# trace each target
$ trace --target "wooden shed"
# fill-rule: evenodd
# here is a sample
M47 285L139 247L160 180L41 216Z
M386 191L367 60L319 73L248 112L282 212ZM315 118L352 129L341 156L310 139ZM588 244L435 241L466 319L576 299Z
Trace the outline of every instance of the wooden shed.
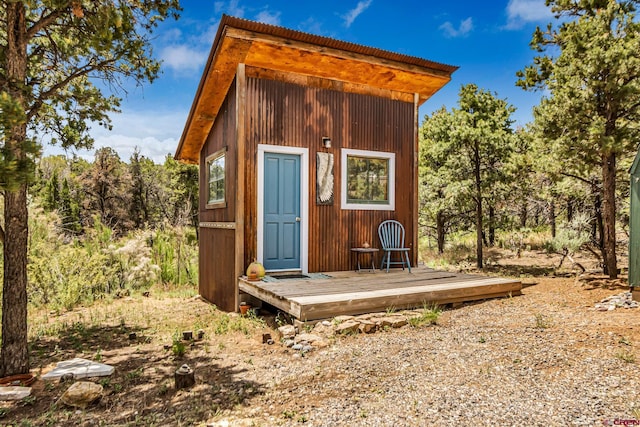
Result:
M396 219L405 226L412 264L417 262L418 184L418 140L419 106L449 81L457 67L224 15L221 21L175 156L179 160L200 165L200 294L223 310L234 311L238 308L238 278L253 260L261 261L267 270L307 273L349 270L352 266L350 248L367 243L378 247L377 226L386 219Z
M628 282L632 290L633 300L640 300L640 150L638 152L629 171L630 175L630 204L629 227L630 228L629 239Z

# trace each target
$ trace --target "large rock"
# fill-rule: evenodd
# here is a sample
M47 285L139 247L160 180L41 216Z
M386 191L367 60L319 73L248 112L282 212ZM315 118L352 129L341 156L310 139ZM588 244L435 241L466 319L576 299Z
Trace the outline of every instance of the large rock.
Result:
M58 362L55 368L41 377L43 380L52 380L61 378L64 374L72 374L74 379L86 378L87 377L110 376L114 371L114 367L112 366L96 362L81 358L75 358L69 360Z
M348 320L346 321L341 323L337 325L336 330L336 334L346 334L357 333L360 325L360 323L354 320Z
M316 341L323 339L319 336L314 334L305 333L297 335L294 339L295 343L307 342L311 344Z
M313 348L324 348L329 346L329 342L326 338L319 336L315 334L310 334L306 333L302 334L296 336L295 340L296 344L299 343L303 344L306 343L310 344Z
M85 381L79 381L70 386L63 394L61 397L61 401L68 406L76 407L84 409L89 405L99 400L103 395L103 388L101 385Z
M359 331L362 333L367 333L367 334L375 332L377 328L376 323L368 320L360 320Z
M285 325L278 328L278 332L282 340L292 339L295 337L296 333L295 327L292 325Z
M314 334L326 337L334 336L335 332L336 325L330 322L326 322L324 321L316 324L313 330Z
M378 327L383 329L386 327L399 328L408 324L407 319L403 316L386 316L388 317L375 318L375 322L378 326Z
M0 387L0 401L5 401L20 400L27 397L31 394L31 387L11 386L6 386L4 387Z

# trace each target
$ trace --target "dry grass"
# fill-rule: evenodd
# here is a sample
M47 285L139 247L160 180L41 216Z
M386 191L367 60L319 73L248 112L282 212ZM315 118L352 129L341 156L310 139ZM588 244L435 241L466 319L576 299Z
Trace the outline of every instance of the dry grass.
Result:
M531 277L521 297L472 303L450 311L425 310L424 322L438 324L430 328L404 328L377 334L340 337L327 349L312 352L304 357L279 345L262 344L263 332L275 337L273 316L265 320L225 313L196 297L193 289L154 289L149 297L138 295L99 302L65 313L31 310L29 335L34 372L42 374L61 361L79 356L115 366L113 376L94 380L105 387L105 395L99 403L81 412L56 404L68 383L36 381L31 398L15 403L0 403L0 425L30 426L87 425L168 426L205 425L209 422L227 422L231 425L401 425L444 424L477 420L476 425L532 424L567 425L567 405L590 420L635 415L636 372L640 330L632 326L640 321L639 309L601 313L592 310L593 304L611 293L604 278L583 283L572 277L543 277L557 260L541 252L527 251L518 259L510 251L496 251L492 270ZM174 389L173 372L185 362L196 370L196 386L189 390ZM514 400L512 394L526 391L543 394L551 412L565 417L551 420L523 395ZM183 342L183 355L173 347L183 330L205 330L204 340ZM487 394L494 400L484 418L474 418L471 412L480 410ZM582 376L599 384L592 387L573 387ZM601 394L602 408L593 410L591 392ZM620 385L607 382L613 374L624 378ZM505 418L504 409L515 418ZM520 389L522 381L532 381ZM580 393L576 399L567 393Z
M31 311L29 335L32 371L38 374L49 371L58 361L81 357L113 365L116 369L111 377L96 379L105 389L105 396L98 405L78 416L72 409L56 405L57 400L69 384L38 381L34 385L32 397L17 403L0 403L0 424L7 422L27 426L81 424L92 420L97 425L155 425L165 421L175 425L191 425L224 410L229 410L260 390L257 384L238 379L236 375L250 365L250 350L260 344L262 333L268 329L263 319L222 312L194 295L193 290L170 291L155 289L148 298L138 295L96 303L91 306L56 315L40 309ZM196 369L199 384L190 391L174 390L173 371L185 363ZM180 340L182 331L204 331L204 339L184 342ZM182 346L183 351L176 351L176 343Z

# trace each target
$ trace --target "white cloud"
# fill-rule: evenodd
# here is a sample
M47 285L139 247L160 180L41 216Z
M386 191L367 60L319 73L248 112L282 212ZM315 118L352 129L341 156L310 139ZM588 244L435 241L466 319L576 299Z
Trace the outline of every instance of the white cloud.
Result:
M451 22L447 21L440 26L439 29L443 30L446 37L454 38L455 37L463 37L470 33L473 29L473 21L471 17L461 21L459 27L455 28Z
M365 0L363 1L359 1L355 8L349 11L341 17L344 19L344 23L345 27L350 27L357 17L367 9L371 4L373 0Z
M263 11L262 11L256 15L255 20L266 24L276 25L280 25L280 18L281 12L270 12L267 10Z
M507 13L507 29L516 29L520 28L525 24L531 22L542 22L549 21L554 17L550 9L545 4L544 0L509 0L506 11Z
M326 35L326 34L322 27L322 23L318 22L312 16L298 25L298 29L301 31L317 35Z
M163 163L167 154L173 155L176 149L186 121L188 110L180 110L173 112L159 113L151 111L140 112L132 111L126 111L112 116L112 130L110 131L98 125L92 125L91 133L95 141L93 150L78 150L72 151L80 157L93 161L96 150L103 147L111 147L118 153L122 161L128 162L136 147L138 148L141 155L152 160L156 163ZM44 155L64 154L63 150L56 146L44 145Z
M163 48L160 55L164 65L178 72L192 72L200 70L208 57L208 52L205 50L198 50L186 45L171 45Z
M238 5L239 0L231 0L227 2L223 1L218 1L214 3L214 9L216 14L225 13L240 18L244 17L244 8Z

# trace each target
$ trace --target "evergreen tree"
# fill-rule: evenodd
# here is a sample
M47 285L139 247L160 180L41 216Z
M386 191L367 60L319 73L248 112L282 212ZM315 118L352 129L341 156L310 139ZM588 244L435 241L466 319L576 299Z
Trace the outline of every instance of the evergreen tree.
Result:
M58 176L55 170L51 178L47 183L45 189L45 193L44 208L49 211L52 211L58 208L60 200L60 194Z
M61 227L64 232L68 234L77 234L81 233L82 229L80 218L79 204L72 197L68 181L65 177L63 181L62 188L60 195L60 205L59 214L61 221Z
M446 178L435 185L443 194L456 194L456 197L465 197L474 205L475 215L476 247L477 268L483 268L483 241L485 201L489 200L494 207L499 193L494 190L508 179L503 165L507 163L513 148L513 135L510 116L515 109L504 100L499 99L488 91L480 89L472 83L462 87L459 94L458 108L453 108L451 112L440 110L432 117L425 120L422 127L422 156L434 173L430 174L424 170L422 177L427 186L431 177L440 175Z
M119 98L106 95L96 82L106 82L105 88L118 88L123 78L130 78L139 83L154 80L160 65L151 55L150 34L158 22L170 15L176 16L179 7L178 0L144 0L134 1L88 0L66 1L24 0L1 0L0 8L0 190L4 191L4 228L0 228L4 258L2 328L2 345L0 355L0 376L29 372L27 336L27 252L28 232L27 187L34 175L35 159L40 151L36 139L39 134L52 135L51 142L60 144L63 148L91 146L93 142L88 132L91 121L109 126L108 113L118 110Z
M532 48L541 53L530 66L518 73L518 84L526 89L546 89L549 94L534 111L535 122L541 137L547 141L556 162L561 165L564 174L593 184L597 192L593 207L602 217L601 238L605 272L612 278L617 278L616 237L616 175L620 168L618 160L635 150L640 136L640 129L637 125L640 118L640 33L640 24L635 14L638 1L595 0L591 1L547 0L547 4L559 19L556 26L549 24L544 31L537 27L532 40Z

